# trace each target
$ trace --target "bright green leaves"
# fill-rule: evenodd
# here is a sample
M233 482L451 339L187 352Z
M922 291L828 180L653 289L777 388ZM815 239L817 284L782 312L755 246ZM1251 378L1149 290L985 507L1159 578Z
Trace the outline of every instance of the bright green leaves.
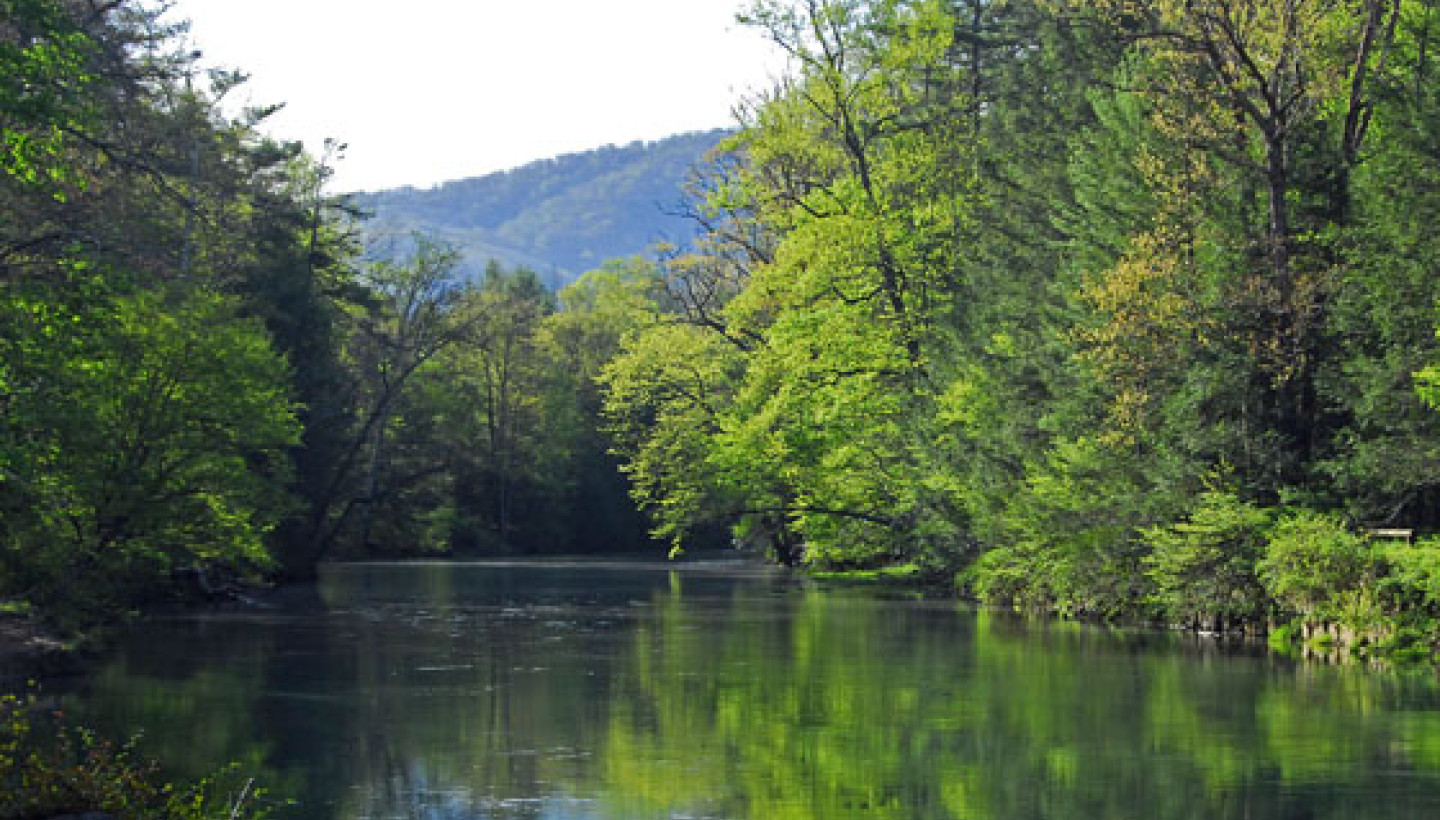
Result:
M0 3L0 20L8 21L5 29L0 31L0 170L24 186L43 191L61 202L65 197L63 185L76 179L63 154L71 133L92 115L87 98L89 84L94 80L90 60L97 48L93 40L77 26L60 4L51 0L5 0Z
M234 300L210 294L142 291L85 305L39 305L24 291L11 290L4 306L11 330L4 338L5 367L19 389L8 394L4 446L5 482L0 487L0 502L11 512L0 551L10 581L49 611L64 610L74 617L101 611L169 570L214 561L233 566L265 566L269 560L262 538L288 508L289 449L298 443L299 430L288 394L288 371L257 322L239 317Z
M1233 494L1211 491L1200 495L1197 506L1187 520L1167 527L1150 528L1143 533L1152 550L1145 558L1146 573L1155 584L1156 595L1166 616L1181 622L1203 622L1203 627L1223 630L1226 623L1255 623L1264 613L1266 598L1256 574L1256 563L1263 554L1270 516L1267 511L1237 499Z
M675 538L710 520L736 524L737 536L788 563L805 556L809 562L860 565L949 549L961 541L955 484L946 478L932 406L935 388L927 376L945 347L939 319L949 307L948 288L966 237L974 145L953 124L966 110L958 70L948 62L954 24L942 4L904 2L757 3L749 18L792 56L795 75L745 113L746 128L728 144L738 161L706 206L731 219L696 256L669 269L673 289L723 293L701 312L689 303L676 312L685 324L660 323L640 330L606 371L606 405L640 501L655 513L661 532ZM735 260L721 236L764 236L744 251L743 276L730 276Z
M1301 511L1287 517L1276 525L1262 560L1257 565L1258 572L1279 605L1286 611L1317 622L1335 621L1343 617L1345 608L1340 600L1368 586L1373 593L1375 565L1372 547L1365 539L1347 529L1337 516Z
M1415 375L1417 384L1416 389L1421 398L1431 407L1440 408L1440 367L1432 366L1419 371Z
M333 331L342 303L357 294L344 258L349 251L333 200L322 196L326 168L311 166L296 144L279 144L255 132L257 116L234 122L219 109L218 96L235 85L237 75L214 71L209 91L193 87L199 68L154 4L126 1L91 5L43 0L0 0L0 228L0 474L0 594L28 596L42 615L82 624L176 591L176 568L199 567L243 571L270 563L271 530L284 518L297 556L306 556L304 524L290 502L292 480L312 504L310 520L325 520L335 461L353 418Z
M648 327L624 344L623 353L607 365L600 379L605 389L606 414L617 450L625 459L624 469L632 482L636 501L653 515L657 535L679 543L695 526L739 512L740 505L727 491L726 482L711 469L714 436L721 431L721 420L735 389L734 379L740 362L739 351L714 332L688 325L669 322Z

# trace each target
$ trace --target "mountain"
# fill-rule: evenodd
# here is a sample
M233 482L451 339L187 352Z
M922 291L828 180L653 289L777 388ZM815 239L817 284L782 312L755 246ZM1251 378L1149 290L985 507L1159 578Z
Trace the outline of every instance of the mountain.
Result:
M512 170L443 183L428 189L408 187L355 195L355 204L374 214L366 229L369 238L378 243L417 231L450 243L463 251L465 269L478 274L492 258L509 267L524 266L538 272L547 283L557 288L611 258L639 254L660 240L682 245L694 234L694 224L675 214L682 199L682 186L691 168L728 133L718 130L680 135L653 142L635 142L535 162Z

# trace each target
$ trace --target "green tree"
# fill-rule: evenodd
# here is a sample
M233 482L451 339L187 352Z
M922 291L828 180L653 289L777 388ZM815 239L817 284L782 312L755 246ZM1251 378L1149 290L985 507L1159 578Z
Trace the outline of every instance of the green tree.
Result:
M757 3L745 18L771 37L795 62L795 75L744 113L744 128L728 147L734 162L704 181L705 202L699 210L708 238L695 254L671 262L665 282L679 324L663 321L640 333L607 371L608 403L620 431L618 443L642 503L656 511L662 532L676 537L707 520L732 521L740 534L790 564L805 556L814 562L863 563L926 555L958 541L953 490L933 456L938 432L925 426L934 392L932 375L947 354L937 322L947 300L947 277L966 232L966 195L971 189L967 143L952 123L965 109L963 86L949 57L955 22L939 3Z
M271 528L295 511L288 501L292 455L315 455L314 438L296 439L296 398L309 402L333 369L328 323L347 286L342 232L330 228L336 210L318 204L322 179L296 144L276 143L256 131L271 108L226 117L218 102L242 81L235 71L202 72L154 7L127 1L100 4L20 0L5 5L0 24L0 60L6 68L0 100L5 136L0 197L0 297L9 320L0 331L0 402L8 411L0 425L3 507L16 513L4 523L5 592L70 609L79 618L96 617L175 590L172 570L208 566L239 568L269 566ZM57 587L65 570L94 566L86 584ZM316 401L304 409L307 434L323 425Z
M415 476L393 473L389 455L392 426L415 377L444 351L463 337L472 321L459 310L466 288L455 278L458 253L423 236L414 236L405 259L381 258L367 264L356 278L364 292L351 314L347 358L352 369L351 396L353 420L343 449L330 465L324 490L312 507L306 538L308 549L301 567L312 566L340 541L351 537L360 549L370 546L372 509L388 501L394 489L407 483ZM353 536L346 534L352 524L356 527ZM431 472L431 467L419 466L421 472Z
M565 456L568 476L560 496L562 509L570 523L569 552L589 552L615 548L636 549L649 544L647 521L629 496L630 486L623 474L606 430L601 379L605 366L620 353L626 337L655 321L661 284L657 267L644 259L611 260L560 291L557 311L545 317L537 338L553 380L545 414L545 446Z
M7 336L1 349L9 378L0 493L6 513L3 533L4 591L80 623L143 599L152 587L165 588L175 570L209 565L258 569L270 565L263 537L287 510L288 451L298 435L285 367L256 321L239 317L234 299L202 293L144 291L110 296L94 292L84 301L61 305L15 288L6 293Z
M542 428L549 375L537 335L543 320L555 310L554 295L545 289L533 272L522 268L509 273L492 262L466 309L473 318L464 345L456 348L450 366L456 374L461 405L474 436L465 440L473 455L459 488L462 509L478 513L491 544L507 548L515 547L518 525L516 513L521 503L557 488L556 461L563 461L564 453L553 449ZM525 544L531 549L554 538L537 537L535 531L560 520L544 513L546 505L531 503L523 527L530 530ZM480 534L472 531L461 536L471 542Z

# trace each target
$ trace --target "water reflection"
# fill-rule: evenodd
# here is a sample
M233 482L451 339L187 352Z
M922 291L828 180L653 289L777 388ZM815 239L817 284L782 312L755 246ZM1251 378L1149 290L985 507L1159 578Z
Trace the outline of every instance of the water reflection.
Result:
M192 777L233 759L295 804L280 811L286 818L543 818L547 820L943 818L1429 818L1440 816L1440 702L1433 678L1292 665L1257 655L1210 651L1164 635L1017 620L934 602L886 599L854 590L825 589L774 573L628 564L453 564L333 566L316 591L294 590L274 610L166 620L142 628L69 697L69 707L113 734L145 727L144 746Z

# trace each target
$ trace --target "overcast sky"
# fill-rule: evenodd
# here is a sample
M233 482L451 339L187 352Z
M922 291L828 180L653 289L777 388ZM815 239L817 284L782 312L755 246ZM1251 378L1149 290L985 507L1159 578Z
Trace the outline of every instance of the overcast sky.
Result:
M268 129L278 136L302 140L316 153L327 136L350 146L336 176L337 191L421 185L486 173L569 152L733 124L731 107L747 92L767 86L783 64L760 35L733 22L742 0L259 0L177 0L172 17L192 20L191 36L207 64L242 69L252 75L241 101L287 104Z

